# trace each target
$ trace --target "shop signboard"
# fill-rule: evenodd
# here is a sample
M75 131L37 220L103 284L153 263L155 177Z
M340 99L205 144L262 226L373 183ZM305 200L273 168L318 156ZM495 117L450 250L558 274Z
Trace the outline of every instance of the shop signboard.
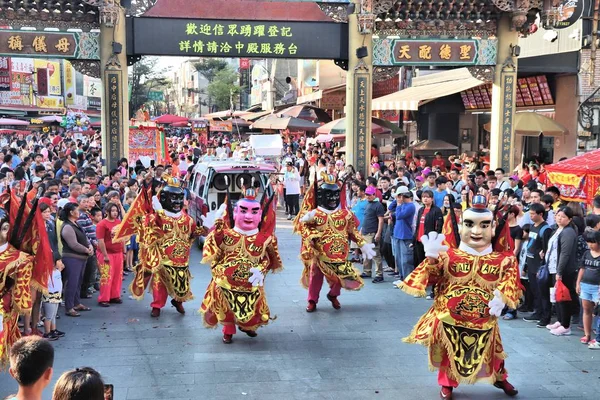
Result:
M32 57L53 58L83 59L98 60L100 57L99 36L99 32L64 32L34 31L14 30L0 29L0 55L21 57L24 56Z
M87 109L90 110L100 110L101 108L101 98L99 97L79 96L84 98L87 97Z
M216 120L215 121L211 120L210 123L210 131L213 132L231 132L232 130L232 121L228 120L224 121L220 121Z
M422 65L433 66L457 66L480 65L496 65L497 39L493 38L489 39L402 39L383 37L373 39L373 65L378 66L417 66Z
M71 106L75 105L75 98L76 92L75 85L76 81L75 78L75 71L72 65L69 61L65 60L63 64L64 70L64 81L65 97L66 97L65 101L67 106Z
M11 57L11 70L13 73L18 72L31 74L34 70L34 62L33 58L19 58Z
M160 102L164 101L164 93L161 91L149 91L148 95L148 99L151 101L156 101Z
M545 75L539 75L530 77L517 79L517 85L515 93L515 103L516 107L527 107L553 105L554 101ZM474 110L491 109L492 89L492 83L484 85L461 92L461 96L466 110Z
M100 79L91 77L84 74L83 79L83 95L90 97L100 97L102 88L102 84Z
M346 59L348 52L347 38L348 30L347 25L330 22L264 21L183 19L169 18L149 18L140 17L132 20L133 41L132 52L136 54L146 54L175 56L261 58L324 59Z
M0 91L10 91L11 87L11 83L10 64L11 62L10 57L0 57Z
M53 109L64 108L64 101L63 97L59 96L36 96L36 101L37 107L44 108L51 108Z
M59 96L62 94L61 85L61 80L60 63L52 61L44 60L34 60L34 68L37 72L36 77L37 84L40 85L40 82L44 80L40 79L40 74L45 74L47 78L47 93L50 97L54 95Z

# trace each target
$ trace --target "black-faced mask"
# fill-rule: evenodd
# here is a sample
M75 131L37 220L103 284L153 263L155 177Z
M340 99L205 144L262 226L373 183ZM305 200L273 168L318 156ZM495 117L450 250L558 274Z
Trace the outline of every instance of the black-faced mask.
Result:
M170 186L165 186L160 193L160 203L164 210L174 213L178 213L182 210L184 203L184 192L182 188Z
M318 203L319 206L327 210L334 210L338 208L340 204L340 192L339 188L332 189L320 188L318 192L319 196Z

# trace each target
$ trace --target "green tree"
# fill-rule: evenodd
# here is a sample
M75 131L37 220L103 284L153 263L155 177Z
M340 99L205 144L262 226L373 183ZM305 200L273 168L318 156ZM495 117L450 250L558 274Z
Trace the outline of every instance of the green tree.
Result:
M199 73L211 83L213 82L218 72L227 69L229 66L225 60L216 58L208 58L201 60L203 61L194 64L194 67L198 73Z
M169 84L168 80L165 76L168 71L167 69L157 69L158 57L142 57L142 59L134 64L129 70L129 83L131 86L131 96L129 106L130 117L134 115L141 106L149 102L148 95L151 90L164 90Z
M241 91L241 87L236 84L239 79L237 73L229 67L217 72L212 82L208 85L207 92L213 104L217 105L219 110L230 110L232 104L237 104L240 91Z
M194 67L198 73L204 77L208 81L209 85L214 81L217 74L221 71L228 69L229 67L228 63L225 60L217 58L207 58L202 60L202 61L194 64ZM212 100L210 93L208 93L208 100L206 104L200 104L200 109L202 105L208 106L209 113L211 108Z

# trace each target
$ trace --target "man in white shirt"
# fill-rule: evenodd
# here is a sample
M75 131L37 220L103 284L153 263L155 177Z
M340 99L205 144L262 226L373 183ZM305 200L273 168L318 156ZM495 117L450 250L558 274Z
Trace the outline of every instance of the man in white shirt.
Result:
M289 206L289 214L287 219L291 220L298 214L299 210L300 182L301 178L299 172L294 166L293 162L288 161L286 165L286 169L284 175L284 185L286 192L286 201Z

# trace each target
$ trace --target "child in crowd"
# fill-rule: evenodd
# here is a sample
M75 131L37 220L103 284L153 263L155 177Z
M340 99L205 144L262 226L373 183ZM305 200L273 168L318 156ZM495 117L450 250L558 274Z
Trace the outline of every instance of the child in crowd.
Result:
M64 269L64 265L59 262L55 266L52 272L51 278L48 283L48 295L42 295L42 307L44 318L44 325L45 333L43 334L43 338L51 341L59 339L61 337L65 336L64 332L58 330L56 324L56 318L59 306L62 299L62 290L63 288L61 271Z
M599 301L600 279L600 232L590 230L586 230L583 236L587 243L589 248L585 253L580 263L581 265L579 272L576 286L576 290L582 300L583 312L583 322L585 335L581 338L580 343L587 344L590 349L600 349L600 330L595 340L591 340L592 330L592 322L594 309Z

